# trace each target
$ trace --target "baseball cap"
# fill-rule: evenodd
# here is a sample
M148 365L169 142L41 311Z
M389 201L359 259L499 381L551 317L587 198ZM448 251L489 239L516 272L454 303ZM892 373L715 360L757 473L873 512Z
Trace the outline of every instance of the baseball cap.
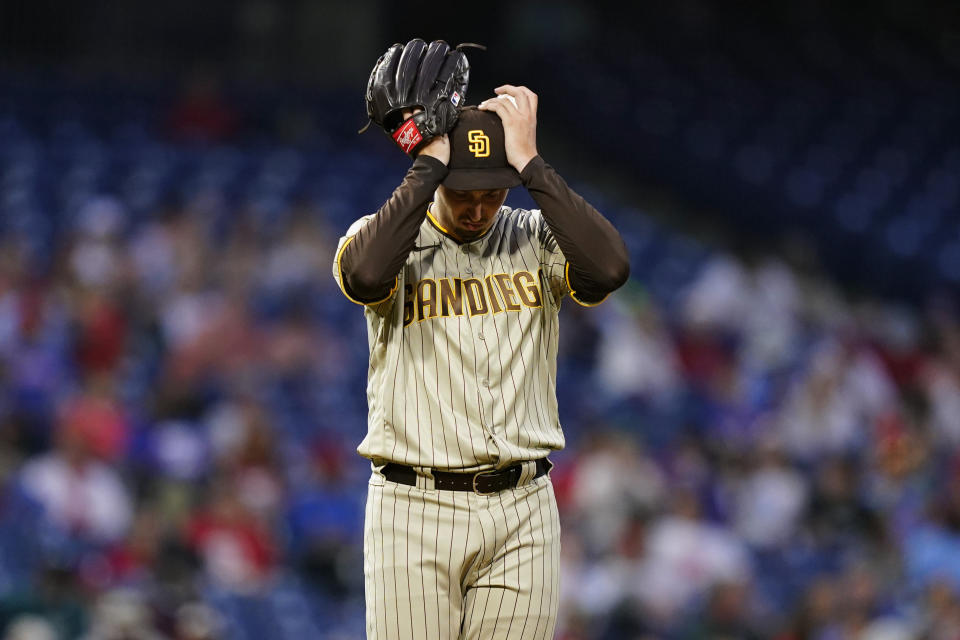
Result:
M451 152L447 175L442 184L449 189L462 190L483 190L515 187L521 184L519 173L507 162L504 144L504 130L499 116L493 112L481 110L472 105L461 110L457 123L449 133Z

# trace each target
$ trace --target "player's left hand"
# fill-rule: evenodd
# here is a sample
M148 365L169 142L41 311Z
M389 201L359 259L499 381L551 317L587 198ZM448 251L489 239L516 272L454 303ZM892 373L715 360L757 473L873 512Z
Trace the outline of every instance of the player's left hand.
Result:
M505 149L508 163L521 173L531 159L538 155L536 143L536 116L538 96L525 86L501 85L494 90L498 97L486 100L478 105L479 109L492 111L498 114L503 124Z

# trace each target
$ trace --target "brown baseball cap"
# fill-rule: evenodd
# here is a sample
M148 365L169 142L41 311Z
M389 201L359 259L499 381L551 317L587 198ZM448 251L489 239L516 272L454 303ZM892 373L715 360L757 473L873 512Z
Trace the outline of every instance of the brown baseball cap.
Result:
M504 144L504 130L499 116L493 112L481 110L472 105L461 110L457 123L449 134L451 152L448 174L442 184L449 189L462 190L485 190L515 187L521 184L519 173L507 162Z

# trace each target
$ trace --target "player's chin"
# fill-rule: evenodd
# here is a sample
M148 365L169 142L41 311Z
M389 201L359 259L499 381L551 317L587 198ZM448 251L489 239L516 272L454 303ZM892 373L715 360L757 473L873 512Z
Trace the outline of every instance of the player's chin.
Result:
M476 238L482 235L485 231L486 227L482 225L476 225L462 224L459 229L458 234L461 238L470 239Z

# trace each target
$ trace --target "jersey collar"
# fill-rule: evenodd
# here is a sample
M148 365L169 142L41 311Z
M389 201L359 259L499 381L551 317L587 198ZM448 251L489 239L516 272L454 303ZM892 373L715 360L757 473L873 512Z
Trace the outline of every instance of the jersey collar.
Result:
M431 208L434 203L432 201L428 206L426 214L427 219L434 228L442 234L452 240L458 245L471 244L477 242L486 238L497 224L496 219L483 235L470 241L462 241L455 237L444 227L440 223L432 213ZM501 215L503 208L502 206L497 214L497 218Z

